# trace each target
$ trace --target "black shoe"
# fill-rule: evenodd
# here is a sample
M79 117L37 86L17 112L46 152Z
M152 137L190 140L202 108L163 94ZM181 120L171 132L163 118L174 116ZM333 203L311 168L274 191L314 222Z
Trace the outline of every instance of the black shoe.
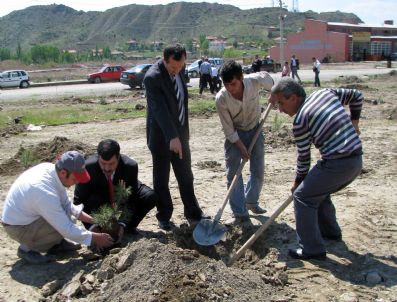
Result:
M322 235L322 238L326 240L341 241L342 241L342 235Z
M158 221L158 226L159 224L160 229L167 231L170 231L171 229L171 225L170 221Z
M62 241L58 244L55 245L46 253L50 254L57 255L55 254L71 252L79 250L81 247L81 245L73 242L67 241L69 240L62 239Z
M304 254L302 250L303 249L293 249L295 250L290 249L289 252L289 256L293 258L293 259L306 260L312 259L319 260L325 260L326 258L326 254L325 252L316 254Z
M38 252L32 250L28 251L25 251L20 248L18 248L17 255L20 258L26 261L27 263L32 264L42 264L47 263L52 261L52 258L41 254Z

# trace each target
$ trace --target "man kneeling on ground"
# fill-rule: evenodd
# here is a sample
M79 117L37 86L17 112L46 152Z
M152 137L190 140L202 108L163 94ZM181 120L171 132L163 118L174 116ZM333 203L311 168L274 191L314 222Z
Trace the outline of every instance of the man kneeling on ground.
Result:
M68 198L66 189L78 183L83 183L89 181L90 177L85 167L85 161L83 155L76 151L67 151L54 163L42 163L29 169L20 175L13 184L6 198L2 216L2 224L6 232L11 238L20 243L17 255L29 263L36 264L45 263L51 261L51 257L40 254L45 252L52 253L76 250L81 246L64 239L65 238L78 243L88 245L94 245L100 248L104 248L113 245L113 239L109 234L90 232L75 224L73 217L83 222L93 223L92 217L83 211L81 206L75 206Z
M120 223L121 227L118 239L120 242L125 230L130 233L136 233L136 229L138 225L150 210L154 208L158 202L158 196L153 190L138 180L138 165L136 161L120 153L120 147L117 141L110 139L105 139L98 144L97 151L97 155L89 157L86 161L86 168L91 177L90 181L86 183L81 183L76 186L74 200L74 204L83 204L86 212L90 214L94 211L98 210L101 206L106 204L113 205L115 201L115 187L120 181L124 182L126 188L131 188L131 194L128 198L127 202L129 213L123 213L122 217L126 217ZM89 222L84 224L88 229L92 224Z

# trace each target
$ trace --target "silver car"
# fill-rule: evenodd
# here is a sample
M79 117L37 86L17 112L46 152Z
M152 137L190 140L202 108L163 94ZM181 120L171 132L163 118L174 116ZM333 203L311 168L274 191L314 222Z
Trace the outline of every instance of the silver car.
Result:
M8 71L3 71L0 75L0 88L14 87L27 88L30 86L29 77L28 73L26 71L22 70L10 70Z

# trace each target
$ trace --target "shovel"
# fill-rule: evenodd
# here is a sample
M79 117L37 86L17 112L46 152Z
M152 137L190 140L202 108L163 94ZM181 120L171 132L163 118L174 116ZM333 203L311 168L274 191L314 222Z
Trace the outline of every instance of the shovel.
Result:
M228 190L222 206L218 211L213 220L209 219L203 219L198 223L193 232L193 238L197 244L205 246L209 246L213 245L217 243L224 238L226 231L226 227L220 224L219 222L230 196L234 189L245 165L248 160L244 158L241 162L239 167ZM248 154L250 154L254 146L261 131L265 121L271 109L272 105L273 104L269 103L264 113L264 116L252 140L248 149Z

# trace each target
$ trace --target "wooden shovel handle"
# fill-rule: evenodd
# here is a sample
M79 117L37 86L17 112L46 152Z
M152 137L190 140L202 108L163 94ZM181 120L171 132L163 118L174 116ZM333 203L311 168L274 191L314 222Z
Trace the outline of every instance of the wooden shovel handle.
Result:
M255 232L239 250L231 257L228 263L228 266L230 266L243 255L243 254L258 238L273 222L279 215L291 202L293 199L291 194L285 202L279 207L267 221Z

